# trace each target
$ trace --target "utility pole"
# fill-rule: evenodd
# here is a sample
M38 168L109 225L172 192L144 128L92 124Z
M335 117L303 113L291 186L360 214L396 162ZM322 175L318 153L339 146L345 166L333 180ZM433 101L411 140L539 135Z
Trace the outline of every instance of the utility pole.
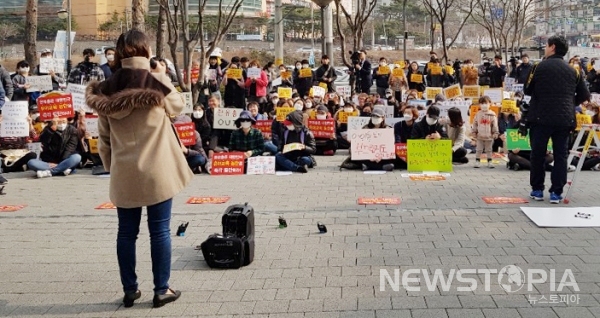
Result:
M282 5L282 0L275 0L274 34L274 38L275 44L274 42L275 52L275 63L277 66L284 63L283 44L283 28Z

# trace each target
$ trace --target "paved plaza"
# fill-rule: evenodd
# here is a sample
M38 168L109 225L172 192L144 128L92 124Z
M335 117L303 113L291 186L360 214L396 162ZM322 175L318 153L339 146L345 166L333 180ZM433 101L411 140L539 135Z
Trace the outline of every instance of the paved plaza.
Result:
M307 174L284 176L196 176L189 187L174 199L172 234L181 222L191 222L184 237L173 237L173 260L171 286L184 292L179 301L157 309L152 308L152 281L148 229L143 223L138 246L138 273L142 297L133 308L123 308L115 246L117 223L116 210L95 210L96 206L108 201L108 178L92 176L87 169L70 176L36 180L31 172L6 175L10 182L0 200L0 205L28 205L22 211L0 214L0 317L161 317L257 317L280 318L313 317L401 318L552 317L600 317L600 233L597 228L539 228L520 211L518 204L487 205L480 197L487 196L526 197L529 192L529 172L508 171L502 162L493 169L474 169L472 164L458 166L446 181L412 181L399 171L382 175L366 175L359 171L339 171L337 167L348 153L342 150L335 157L317 157L318 166ZM515 292L507 292L494 273L485 289L485 274L464 275L474 278L478 288L472 291L457 290L457 286L470 286L455 280L448 290L439 283L430 291L423 277L408 290L401 286L396 292L386 283L384 292L380 288L380 273L383 268L393 277L394 269L439 271L446 276L458 269L500 270L508 265L548 272L555 270L557 282L566 270L571 270L580 290L569 286L559 292L549 283L534 284L530 292L527 285ZM253 263L238 270L216 270L208 268L200 251L194 250L208 235L221 231L220 218L228 204L249 202L256 210L256 255ZM583 172L569 207L599 206L600 172ZM358 206L358 197L398 197L403 200L400 206ZM218 205L187 205L190 196L231 196L230 202ZM565 295L578 297L578 302L549 301ZM318 234L316 223L323 222L329 230L324 234ZM287 219L288 228L278 229L278 216ZM550 206L547 202L527 204L531 206Z

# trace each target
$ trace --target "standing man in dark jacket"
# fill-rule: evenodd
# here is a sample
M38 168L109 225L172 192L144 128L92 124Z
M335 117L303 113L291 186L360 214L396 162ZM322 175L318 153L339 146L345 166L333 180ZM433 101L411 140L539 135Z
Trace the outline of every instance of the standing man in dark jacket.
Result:
M30 169L37 172L37 178L51 177L58 175L62 175L66 176L81 162L81 155L76 151L79 143L77 129L73 126L68 124L67 118L60 119L55 118L45 128L40 135L40 140L42 147L42 152L39 159L32 159L27 164Z
M316 70L315 75L315 80L319 82L319 83L323 83L327 85L327 89L329 93L335 92L335 88L333 84L337 78L337 76L334 67L330 64L330 60L327 55L323 55L321 61L322 65Z
M0 78L1 84L4 88L5 96L8 100L12 100L13 95L14 91L14 87L13 82L10 75L10 72L6 70L7 69L2 66L0 66Z
M526 83L531 70L533 66L534 65L530 62L529 57L526 53L521 56L522 63L516 68L516 82L519 84L524 84Z
M491 66L490 87L491 88L498 88L503 87L504 76L505 77L507 73L506 65L502 65L502 58L499 54L494 57L494 61Z
M568 142L570 133L576 126L576 118L575 107L590 98L590 94L580 73L563 60L569 48L566 39L561 36L553 36L548 39L545 49L545 59L534 67L525 86L525 95L531 97L530 104L524 103L522 107L523 114L519 126L519 134L526 136L529 127L531 150L531 161L530 182L532 189L530 197L537 201L543 201L543 196L545 173L545 159L548 141L552 140L554 155L554 167L551 174L550 203L558 204L562 199L563 188L567 181L567 170Z
M355 74L357 74L357 82L361 85L357 85L357 93L365 93L370 94L370 89L373 83L372 72L372 67L370 62L366 58L366 51L361 50L359 54L359 63L354 65L355 70Z

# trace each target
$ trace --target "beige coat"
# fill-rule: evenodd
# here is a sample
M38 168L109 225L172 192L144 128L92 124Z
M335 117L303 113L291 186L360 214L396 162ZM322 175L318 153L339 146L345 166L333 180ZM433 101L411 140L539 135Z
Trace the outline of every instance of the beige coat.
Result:
M106 171L110 171L110 199L116 207L129 208L150 206L172 198L188 185L193 175L189 168L169 118L169 114L179 114L184 107L184 102L165 74L149 73L142 70L150 70L148 59L136 57L122 61L123 72L113 74L112 78L106 82L90 84L86 90L86 103L99 114L99 152ZM141 83L128 84L137 80ZM130 79L127 75L136 74Z

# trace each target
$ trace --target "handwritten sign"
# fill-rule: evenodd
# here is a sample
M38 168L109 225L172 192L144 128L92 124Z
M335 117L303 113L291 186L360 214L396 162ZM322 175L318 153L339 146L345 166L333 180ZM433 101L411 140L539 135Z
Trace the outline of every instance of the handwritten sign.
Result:
M214 197L216 196L208 196L206 197L191 197L187 200L186 204L221 204L226 203L231 198L227 196Z
M506 135L507 149L510 150L515 150L515 149L528 151L531 150L529 135L529 133L525 138L518 134L518 129L506 129ZM546 150L552 151L552 144L550 139Z
M319 97L323 98L327 92L326 89L320 86L313 86L312 89L312 96L315 97Z
M193 97L192 92L181 92L180 94L184 101L184 107L181 113L182 114L189 114L193 113L193 110L194 106L192 101Z
M529 203L529 200L524 198L512 197L482 197L483 201L487 204L518 204Z
M234 130L238 128L235 125L235 121L239 116L243 109L233 108L215 108L214 112L214 116L213 129L217 129Z
M480 86L478 85L464 85L462 91L463 89L463 96L466 98L474 99L472 98L478 99L480 96Z
M423 75L421 74L411 74L410 79L411 82L416 83L423 83Z
M354 116L359 116L359 112L357 111L350 112L346 112L342 110L338 112L338 122L341 123L346 123L348 122L348 118Z
M174 125L176 129L179 138L181 142L184 146L192 146L196 144L195 132L196 132L194 123L175 123Z
M388 66L379 66L377 70L377 74L380 75L389 75L391 71L390 67Z
M212 160L211 175L244 175L244 164L245 156L243 152L230 152L228 153L215 153Z
M362 129L363 127L369 123L370 119L370 117L366 117L350 116L347 121L347 126L349 134L353 131Z
M272 120L257 120L254 126L257 129L263 134L264 139L270 140L272 136Z
M444 93L447 99L451 99L462 95L461 89L459 84L455 84L446 88L444 88Z
M26 207L26 205L3 205L1 206L0 207L0 213L5 212L16 212Z
M292 88L290 87L278 87L277 90L279 98L284 99L288 99L292 97Z
M405 162L407 161L407 154L408 156L407 148L407 144L405 143L396 143L395 146L395 150L396 156Z
M503 113L507 113L518 114L519 112L519 108L518 110L517 104L515 100L506 99L502 101L501 112Z
M431 73L431 75L441 75L443 74L443 70L442 66L432 65L429 69Z
M284 146L282 152L284 154L292 151L296 151L304 149L304 144L300 143L290 143L285 145Z
M99 119L98 116L94 115L86 115L85 118L86 128L86 132L92 137L99 137L99 132L98 123Z
M27 149L29 152L33 152L35 153L37 157L35 158L39 159L42 149L41 142L33 142L31 143L27 143Z
M276 120L280 122L283 122L288 114L296 110L292 107L277 107L276 110Z
M40 65L39 72L42 73L47 74L51 72L60 73L64 70L66 64L64 59L48 58L40 58Z
M261 76L261 69L257 67L252 67L248 68L246 72L247 72L247 77L250 78L260 78Z
M393 129L389 129L364 129L356 130L350 133L351 149L351 160L377 160L394 159L395 157L394 134Z
M443 88L439 87L426 87L425 91L425 95L427 100L435 100L435 97L443 92Z
M343 85L341 86L336 86L336 93L341 96L346 98L351 96L351 86L347 85Z
M47 94L40 96L37 100L38 109L40 114L40 118L44 121L48 121L54 118L69 118L74 117L74 113L72 97L71 93L63 94L55 92L52 92Z
M409 176L410 180L415 181L442 181L446 180L446 177L442 175L436 174L438 175L417 174L419 175L411 175Z
M302 78L311 78L312 76L312 70L308 68L303 68L299 70L299 77Z
M10 101L5 103L2 109L2 120L0 124L0 137L28 137L30 130L28 119L28 101Z
M275 168L275 156L257 156L248 158L247 163L247 170L246 175L272 175L276 173Z
M110 209L116 209L116 207L113 203L109 202L105 202L107 203L103 203L96 207L95 209L99 210Z
M396 78L400 78L405 77L405 74L403 69L401 68L394 68L392 71L392 76Z
M319 120L317 119L311 120L310 118L308 121L308 126L309 130L313 132L315 138L324 138L331 139L335 134L335 121L332 119Z
M483 95L489 97L493 103L500 103L503 99L503 90L500 88L488 88L483 90Z
M459 109L461 113L461 118L462 116L463 120L467 118L468 117L469 109L471 103L470 99L466 101L443 101L438 107L440 110L440 117L444 117L449 118L448 115L448 110L451 108L455 107Z
M26 91L29 92L39 92L52 91L53 89L52 84L52 80L50 75L46 75L42 76L30 76L26 78L26 83L31 85L30 86Z
M73 106L74 110L82 110L87 113L92 113L93 111L86 103L85 95L86 93L86 85L74 84L69 83L66 89L66 92L71 94L73 102Z
M452 141L448 140L408 140L408 171L431 171L452 172Z
M391 198L381 197L373 198L369 198L359 197L357 201L358 206L359 205L400 205L401 203L401 199L399 198Z
M242 71L244 70L240 69L229 68L226 72L226 75L228 79L241 79L243 78Z

